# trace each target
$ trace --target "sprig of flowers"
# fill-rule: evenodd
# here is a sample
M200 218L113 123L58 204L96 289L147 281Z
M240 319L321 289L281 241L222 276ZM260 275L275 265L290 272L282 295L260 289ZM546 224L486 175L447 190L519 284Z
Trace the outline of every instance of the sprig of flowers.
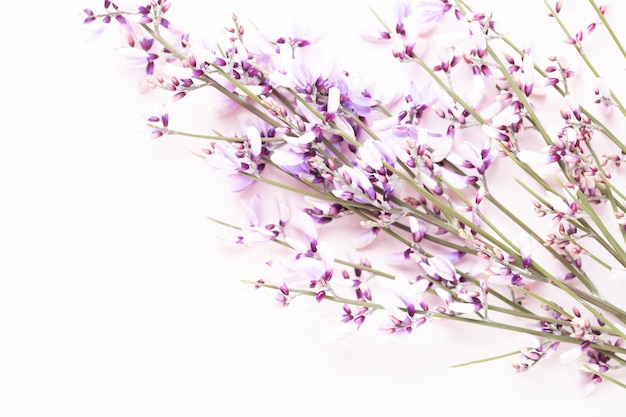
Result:
M563 1L545 2L547 11L588 73L594 77L593 102L583 107L586 86L575 83L578 76L563 51L548 57L539 56L529 47L514 44L490 14L474 10L462 0L396 1L395 22L378 18L372 41L386 43L399 65L415 65L417 77L398 81L396 98L381 93L376 80L362 79L328 61L312 58L305 50L315 48L316 39L300 33L287 33L271 39L260 32L249 32L235 14L222 42L200 33L185 33L166 18L171 2L154 0L145 5L125 8L106 0L102 12L84 9L85 23L96 33L115 23L123 29L126 45L118 50L127 61L143 68L148 87L168 91L175 102L203 88L213 88L225 96L225 106L247 116L238 135L191 133L174 126L166 109L147 120L154 138L176 135L209 140L201 155L208 165L229 175L235 193L264 183L290 196L289 201L278 199L270 221L265 221L259 195L243 203L249 222L241 227L225 223L230 241L247 247L274 243L277 258L267 262L250 284L272 291L277 302L285 307L301 297L338 304L337 319L347 333L368 325L377 326L389 337L411 333L426 324L452 321L507 330L525 336L513 366L518 372L530 369L553 352L588 375L587 391L605 379L626 388L616 375L626 363L625 333L626 311L599 293L611 277L622 282L626 277L626 196L623 186L626 145L609 126L608 114L626 115L620 98L603 79L584 50L585 41L603 27L625 59L626 53L605 16L609 9L590 0L587 5L593 13L583 29L571 29L566 25L567 12L576 14L582 5L564 7ZM349 243L324 240L325 228L345 228L352 233L355 222L360 228ZM385 242L386 258L369 261L364 248ZM528 208L541 218L538 228L523 214ZM529 200L511 202L511 189Z

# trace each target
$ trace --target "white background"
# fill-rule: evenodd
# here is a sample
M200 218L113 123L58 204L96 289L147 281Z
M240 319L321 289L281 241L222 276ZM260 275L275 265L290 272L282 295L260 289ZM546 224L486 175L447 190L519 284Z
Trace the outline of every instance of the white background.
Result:
M0 416L234 416L391 415L450 416L456 415L521 416L533 413L582 415L621 408L624 391L606 383L589 398L578 397L579 377L575 370L559 365L558 357L526 374L514 374L508 359L454 370L449 365L511 351L517 347L513 335L453 326L426 326L410 337L394 344L368 330L342 341L329 341L325 306L313 312L274 308L272 300L239 283L238 279L255 279L255 265L265 254L225 245L214 237L218 230L205 216L238 218L239 205L222 180L189 152L202 148L200 143L174 138L151 140L142 118L159 110L155 100L137 91L138 73L124 66L112 49L117 45L111 36L89 44L82 39L79 11L84 7L101 8L101 1L35 1L4 4L2 36L0 172ZM196 6L192 0L176 0L171 11L184 19L205 18L215 24L228 25L231 10L266 25L291 2L313 22L353 41L351 28L358 27L368 14L365 2L230 1ZM474 2L497 7L496 17L532 31L540 39L543 29L532 18L543 6L536 0L528 2ZM211 120L211 108L199 106L183 117ZM346 48L342 53L359 55L359 49Z

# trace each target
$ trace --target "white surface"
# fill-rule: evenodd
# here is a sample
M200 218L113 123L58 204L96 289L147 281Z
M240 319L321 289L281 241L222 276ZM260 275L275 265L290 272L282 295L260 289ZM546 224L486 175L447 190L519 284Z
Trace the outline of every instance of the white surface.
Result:
M213 237L217 230L204 216L237 215L238 206L219 179L188 151L200 149L200 143L173 138L150 140L141 117L159 110L151 98L137 94L135 77L113 54L111 40L88 45L81 39L78 13L84 6L100 7L100 0L64 2L12 2L4 6L3 51L2 133L0 148L0 416L38 416L305 416L320 415L520 416L532 414L584 415L619 407L624 392L606 382L591 398L578 398L576 372L558 364L558 358L526 374L514 374L507 360L461 369L447 369L448 365L510 351L516 347L514 338L500 333L449 326L424 327L410 338L394 344L368 331L343 341L328 341L323 314L274 309L270 300L236 281L254 277L255 260L263 259L263 253L241 251L239 247L223 246ZM300 2L328 10L326 23L337 29L356 22L348 6L366 8L365 3ZM227 6L210 3L211 17L227 24L231 8L244 17L252 2L233 1ZM509 19L542 6L536 0L524 10L518 1L497 10ZM192 0L174 0L183 17L195 8ZM264 19L263 9L254 16Z

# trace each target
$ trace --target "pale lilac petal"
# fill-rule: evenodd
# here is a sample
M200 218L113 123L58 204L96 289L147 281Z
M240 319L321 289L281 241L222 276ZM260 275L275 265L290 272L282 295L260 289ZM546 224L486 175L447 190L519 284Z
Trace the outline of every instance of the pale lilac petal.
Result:
M409 217L409 224L413 240L415 243L421 242L426 232L426 227L425 223L413 216Z
M461 302L457 301L452 301L454 302L449 303L449 308L454 312L460 314L466 314L473 313L477 311L477 305L470 303Z
M458 174L451 171L445 168L440 168L440 173L444 180L454 188L458 190L463 189L471 183L471 178L465 175Z
M148 56L147 52L142 50L142 49L130 47L121 47L116 50L127 64L131 66L141 68L145 67L148 62Z
M454 266L450 260L445 257L441 255L436 255L428 259L428 263L424 262L420 262L420 264L427 274L434 277L436 275L447 281L451 281L455 280L456 276L456 272Z
M581 397L585 397L590 395L590 394L594 392L598 384L598 382L594 379L590 379L582 388L580 392Z
M365 165L370 167L376 170L380 169L383 165L383 161L382 156L377 148L374 144L375 141L368 139L358 150L358 154L360 159Z
M265 243L275 238L274 233L262 227L250 227L242 229L242 243L247 246L257 246Z
M366 228L363 232L358 234L357 236L352 238L351 242L352 242L353 247L358 248L363 248L371 244L376 238L378 233L376 233L375 229L371 228Z
M434 148L431 154L431 158L433 162L440 162L447 157L451 150L454 143L453 137L449 135L446 135L441 137L437 144L432 147Z
M252 177L247 176L239 174L234 174L229 176L232 179L231 184L231 191L237 193L243 191L249 187L257 181Z
M261 204L261 200L259 195L255 195L248 201L242 203L244 213L246 214L250 226L259 226L260 222L262 208Z
M210 166L211 168L223 171L237 171L241 165L238 162L234 161L230 158L217 154L213 154L206 156L205 160L206 164Z
M308 280L318 281L324 274L325 270L324 266L319 260L310 257L302 256L295 262L289 265L286 265L289 270L290 268L293 272L301 274Z
M518 123L520 121L521 117L518 111L513 106L509 105L510 106L505 107L502 111L492 118L492 122L494 126L507 126Z
M531 238L529 234L521 230L518 235L518 241L520 252L521 257L524 268L528 268L531 263Z
M547 165L550 161L549 156L544 153L525 150L520 150L517 154L518 159L523 162L530 165Z
M449 304L454 302L453 296L447 291L440 287L435 287L435 292L440 299L446 303L446 305L450 305Z
M292 136L284 136L283 139L291 145L298 147L310 144L312 142L316 139L316 134L312 130L301 135L296 137Z
M600 95L602 98L607 99L611 97L611 91L609 85L601 78L596 78L594 81L594 89L596 92L596 94Z
M533 89L534 83L534 76L535 72L534 67L534 62L531 54L526 54L523 58L523 82L522 89L526 96L530 96Z
M291 211L288 200L281 193L276 199L277 210L279 219L281 223L281 225L285 225L290 219Z
M346 323L341 323L334 326L326 333L326 339L333 341L339 341L344 339L352 335L358 331L359 327L353 320Z
M348 136L351 140L356 140L356 137L355 137L353 128L347 123L347 121L342 118L336 118L332 121L342 133Z
M244 132L247 139L248 139L250 148L250 152L253 157L257 157L260 153L262 148L262 141L260 133L258 129L255 126L249 125L244 128Z
M483 119L488 120L489 120L496 116L502 109L503 104L502 101L497 100L493 100L495 101L489 103L480 110L480 114Z
M278 166L281 167L297 166L304 162L304 158L303 154L289 150L276 149L270 157L271 161Z
M340 93L339 88L335 87L331 87L328 92L327 111L330 113L334 113L338 110L340 102Z
M289 236L285 236L285 242L298 253L305 253L310 250L310 245L306 244L301 241L297 239L295 239Z
M294 88L295 84L289 76L285 73L278 71L271 71L268 76L269 79L272 84L273 85L288 88Z
M317 242L318 236L318 231L315 223L313 219L309 215L302 211L297 211L292 217L290 223L296 230L300 231L309 242Z
M440 255L449 261L453 264L457 263L458 262L465 257L465 252L459 251L454 251L450 252L447 252Z
M187 67L187 68L180 65L177 65L173 63L166 63L163 67L163 72L170 77L174 77L178 79L191 79L193 76L193 70Z
M493 275L489 275L488 280L487 280L489 285L492 286L499 286L508 287L511 283L513 276L512 274L502 275L498 275L500 274L495 275L491 274Z
M323 264L326 273L331 273L334 269L335 261L331 245L324 241L320 241L317 246L317 251Z
M569 349L559 355L561 363L566 364L571 364L575 363L579 360L582 355L582 350L580 346L576 346L574 347Z
M519 333L516 337L517 341L517 345L521 348L531 348L535 349L541 347L541 341L535 336L525 333Z
M405 263L408 259L407 257L407 253L404 251L400 252L395 252L386 254L385 259L385 263L389 265L401 265Z
M82 31L84 40L88 42L93 42L98 39L109 25L105 24L100 20L96 20L86 24L82 24Z

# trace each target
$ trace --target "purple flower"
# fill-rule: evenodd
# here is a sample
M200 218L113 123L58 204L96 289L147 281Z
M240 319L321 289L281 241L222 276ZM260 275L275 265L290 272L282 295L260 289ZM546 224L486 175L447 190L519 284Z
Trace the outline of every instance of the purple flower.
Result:
M138 67L145 68L145 70L148 75L152 75L154 70L154 62L158 57L158 55L145 50L140 48L128 47L117 48L117 51L122 57L126 63L134 67Z
M441 255L436 255L418 263L426 273L434 279L438 280L442 280L452 285L456 284L457 280L457 275L455 267L449 259Z
M353 77L342 76L337 78L337 87L339 88L340 96L340 102L342 107L355 114L362 117L370 114L373 107L380 103L368 95L367 90L365 87L358 84Z
M459 165L465 168L474 168L480 175L484 175L486 171L490 166L492 162L492 153L490 139L486 137L484 137L482 148L478 149L472 142L466 141L462 142L458 147L458 155L460 155Z
M337 171L337 175L333 181L335 188L332 192L336 197L347 200L353 200L360 203L369 204L373 203L376 199L376 190L368 177L361 169L347 166L341 166Z
M396 156L387 142L369 139L368 138L358 150L359 161L366 167L370 168L382 175L386 172L383 163L386 163L394 167L396 160Z
M294 147L290 147L286 149L275 149L270 156L271 161L279 168L298 178L308 178L312 177L310 168L307 162L310 158L310 154Z
M418 308L424 311L428 310L428 306L423 296L429 286L429 281L425 279L419 279L411 282L405 276L397 275L386 288L401 301L403 306L406 308L406 313L409 317L413 317Z

